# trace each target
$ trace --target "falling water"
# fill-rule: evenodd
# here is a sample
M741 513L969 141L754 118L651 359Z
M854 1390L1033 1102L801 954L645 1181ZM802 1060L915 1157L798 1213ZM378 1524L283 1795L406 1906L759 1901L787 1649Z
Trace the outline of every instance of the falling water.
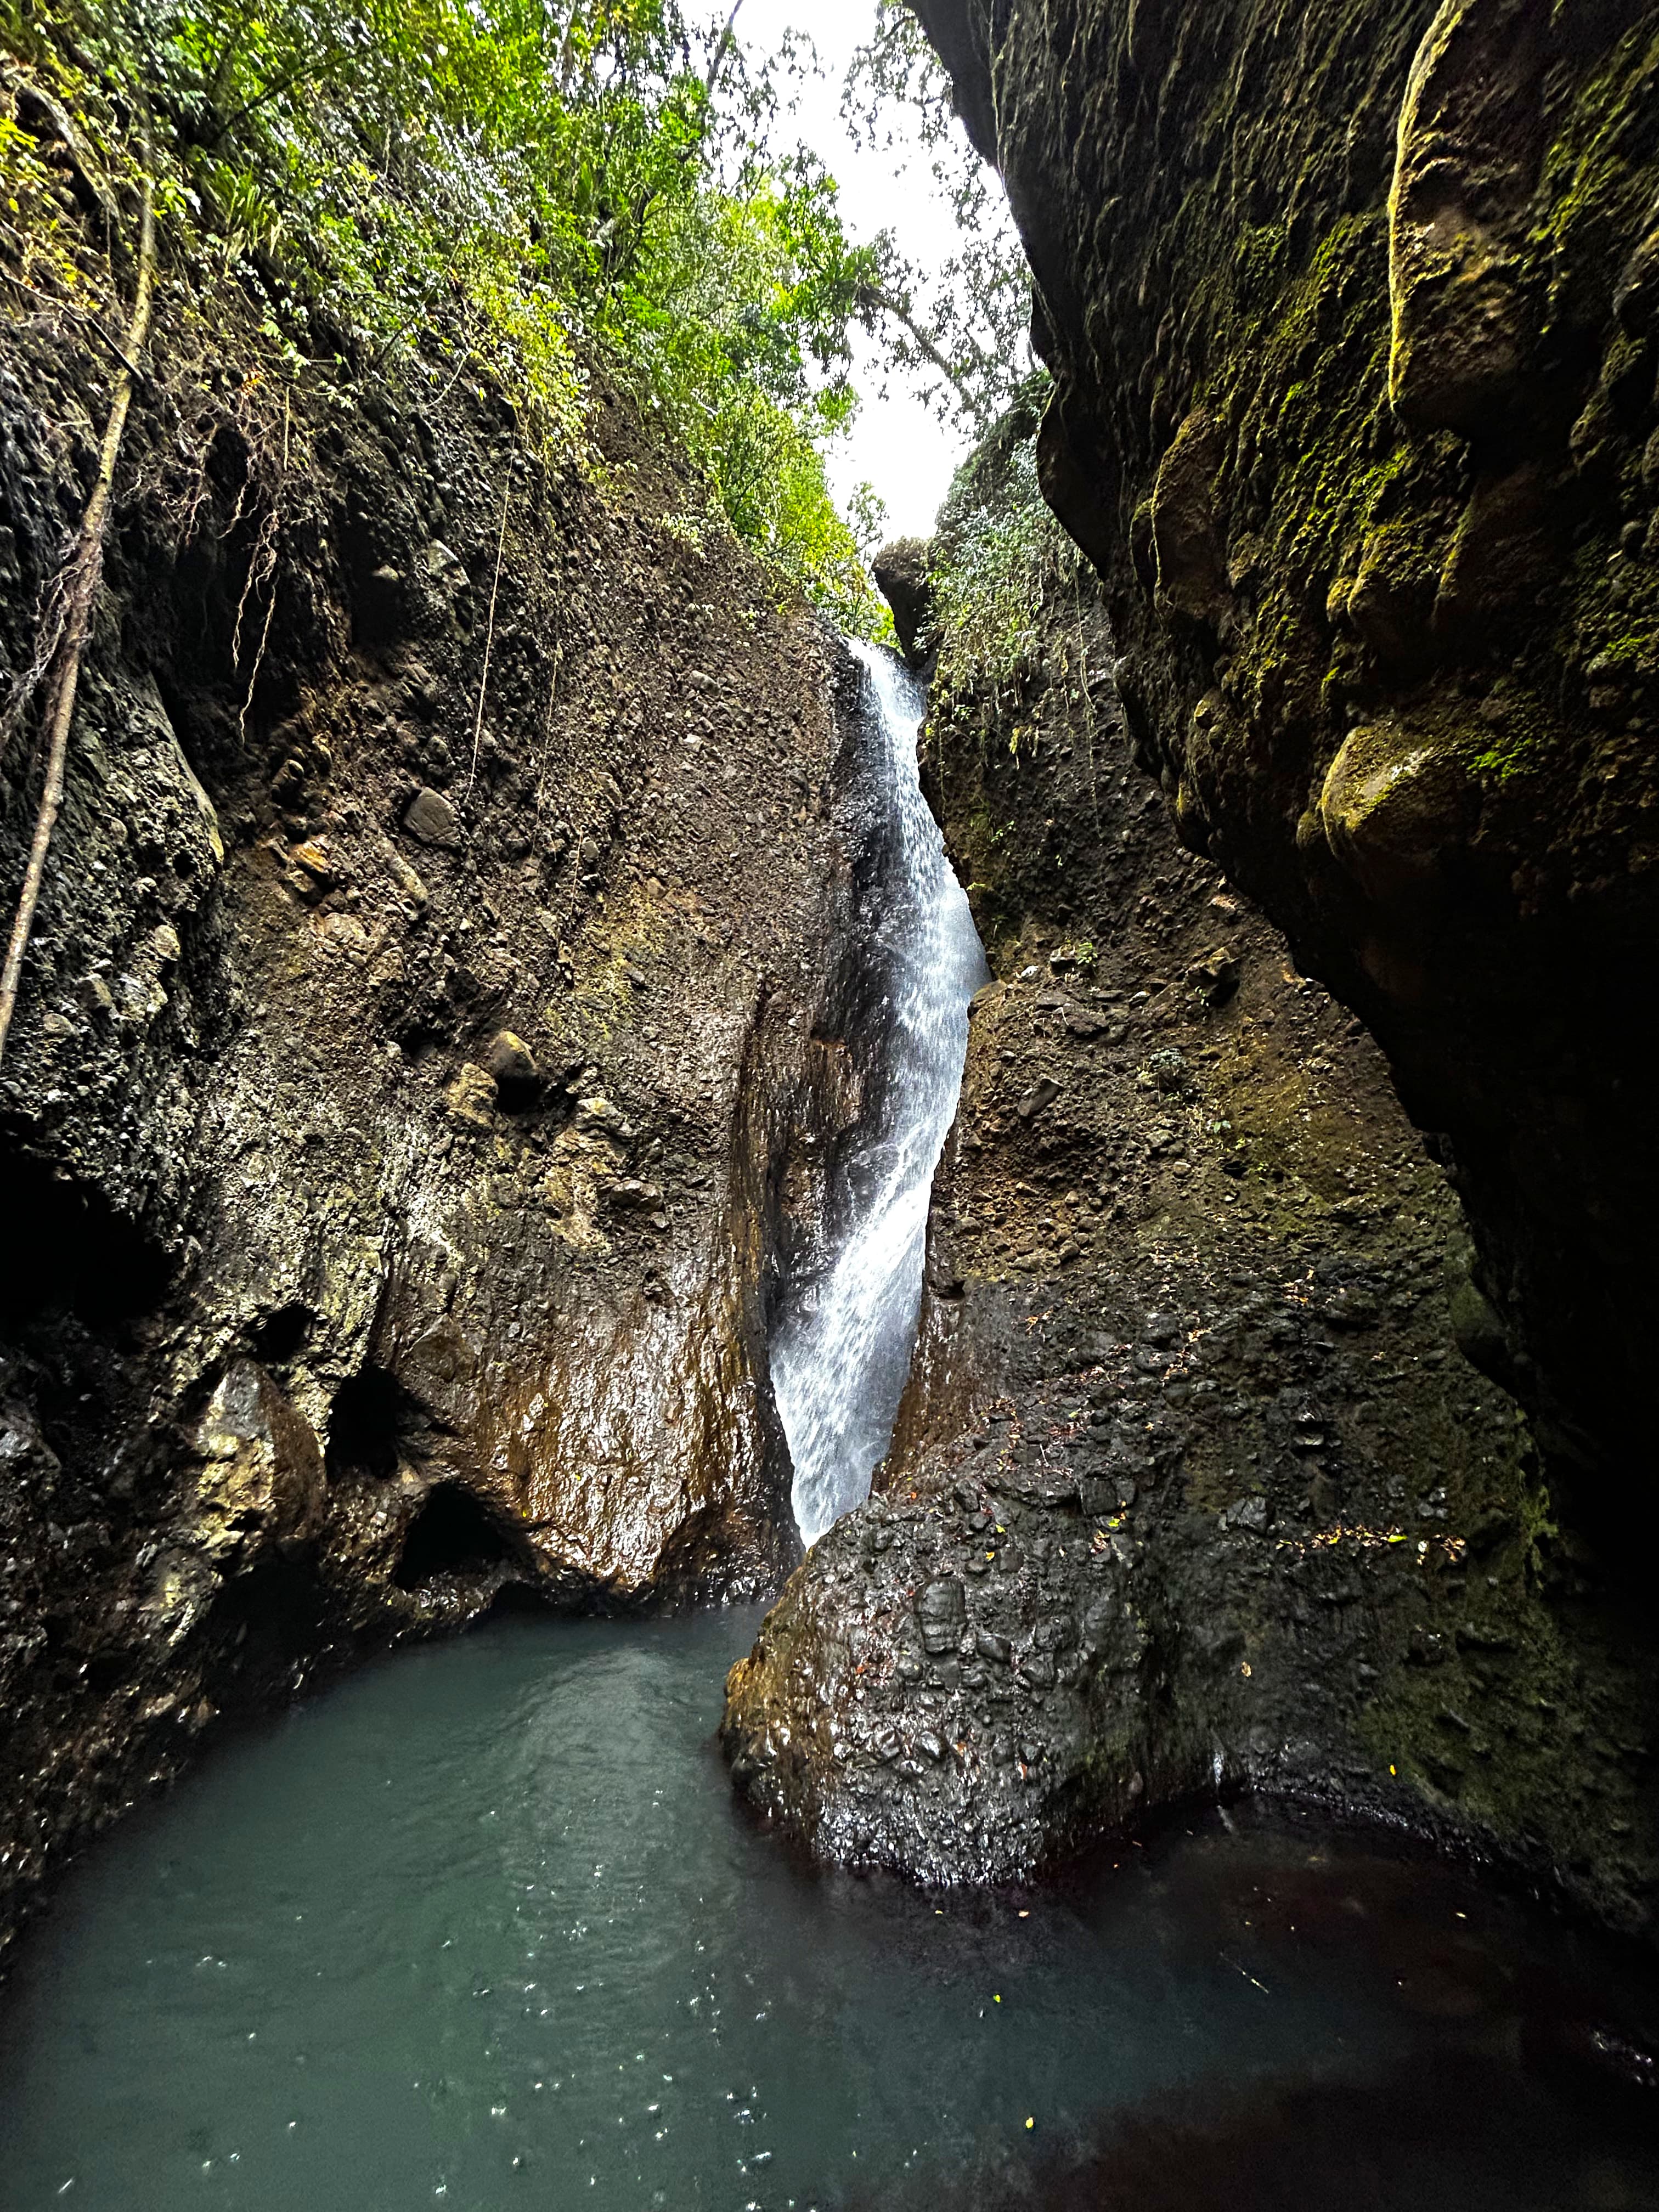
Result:
M867 1496L874 1468L886 1452L913 1352L920 1311L930 1187L957 1107L966 1052L969 1000L988 976L967 899L945 857L942 836L920 789L916 744L925 703L921 688L890 653L855 646L866 670L872 756L866 770L870 808L856 933L876 1010L877 1062L866 1079L864 1115L836 1168L834 1247L780 1322L770 1352L774 1387L794 1468L793 1508L808 1544Z

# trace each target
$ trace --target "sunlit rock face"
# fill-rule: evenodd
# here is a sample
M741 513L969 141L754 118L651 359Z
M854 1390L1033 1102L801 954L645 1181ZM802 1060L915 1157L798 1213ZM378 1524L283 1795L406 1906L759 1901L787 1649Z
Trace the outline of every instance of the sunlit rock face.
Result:
M1036 339L1056 380L1042 453L1047 494L1104 578L1126 708L1141 759L1170 784L1183 838L1256 895L1306 963L1374 1029L1419 1125L1447 1136L1479 1247L1481 1289L1499 1316L1489 1358L1534 1411L1561 1492L1607 1534L1650 1514L1648 1360L1659 1181L1648 1139L1656 968L1654 728L1659 717L1658 112L1652 94L1659 14L1636 0L1561 9L1538 0L1346 0L1291 16L1267 0L1145 6L1100 0L1005 10L976 0L915 0L980 147L1000 164L1036 276Z
M293 416L277 594L254 675L264 605L235 631L260 520L231 457L198 483L153 410L135 416L132 459L37 934L0 1086L0 1199L8 1247L0 1317L0 1707L5 1711L0 1893L15 1902L62 1844L176 1766L214 1718L285 1694L319 1666L520 1600L606 1607L766 1591L799 1555L765 1356L769 1271L817 1203L817 1167L850 1109L822 998L848 880L830 805L852 664L728 545L700 554L676 526L686 491L620 404L598 407L611 489L550 471L472 398L378 385L372 416ZM97 382L94 355L11 331L0 385L8 665L24 664L58 512L73 501L69 446L46 434ZM15 884L31 818L24 747L12 747L3 793L3 880ZM258 337L230 329L226 356L258 366Z

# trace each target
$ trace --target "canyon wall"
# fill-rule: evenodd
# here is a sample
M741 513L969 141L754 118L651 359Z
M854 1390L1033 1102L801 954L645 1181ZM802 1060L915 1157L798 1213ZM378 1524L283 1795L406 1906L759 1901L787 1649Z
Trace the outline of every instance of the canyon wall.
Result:
M1234 878L1183 847L1116 696L1107 595L1073 557L1035 563L1022 604L1031 625L1012 665L975 677L947 595L929 610L930 579L986 574L998 548L1038 539L1037 418L1015 413L959 480L933 547L899 549L877 565L920 649L939 654L924 750L927 783L972 901L995 979L975 1003L960 1116L935 1186L921 1344L877 1497L815 1546L729 1684L725 1736L740 1787L823 1857L952 1881L1016 1878L1192 1797L1259 1788L1402 1826L1492 1858L1625 1928L1650 1932L1659 1867L1659 1665L1643 1595L1565 1520L1527 1415L1487 1372L1502 1338L1437 1146L1410 1126L1374 1039L1316 979Z
M1648 1062L1655 1007L1655 729L1659 713L1659 11L1636 0L1354 1L1291 12L1260 0L1063 0L1011 9L986 0L915 0L978 146L1000 167L1036 276L1035 340L1056 382L1042 440L1047 495L1101 574L1136 755L1163 781L1185 842L1248 889L1316 973L1377 1036L1413 1119L1443 1139L1477 1240L1479 1285L1501 1320L1483 1358L1532 1410L1560 1495L1613 1552L1652 1532L1650 1254L1659 1222Z
M842 1047L818 1019L848 874L830 816L845 656L708 516L702 495L622 402L597 389L587 448L554 456L497 390L435 358L352 374L278 357L248 317L204 333L170 289L132 424L45 896L0 1084L0 1930L66 1847L182 1763L211 1724L276 1700L349 1655L526 1601L603 1608L763 1592L799 1555L764 1353L768 1282L819 1195L815 1162L857 1105ZM0 640L10 671L28 665L50 577L82 504L111 370L82 328L46 313L8 320L0 345ZM27 722L5 757L0 882L15 890L39 784Z

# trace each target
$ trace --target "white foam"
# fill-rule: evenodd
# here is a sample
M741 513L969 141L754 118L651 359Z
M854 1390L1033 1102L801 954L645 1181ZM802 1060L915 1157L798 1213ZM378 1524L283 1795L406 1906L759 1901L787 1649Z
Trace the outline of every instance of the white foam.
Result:
M921 687L891 653L854 646L867 672L880 735L878 783L895 857L879 878L883 902L868 951L885 985L889 1023L879 1107L846 1157L842 1238L812 1290L782 1319L771 1346L773 1387L793 1462L793 1507L804 1540L810 1544L868 1494L874 1469L886 1453L915 1344L920 1312L930 1186L957 1109L966 1052L969 1003L988 974L969 907L920 786L916 745L926 702Z

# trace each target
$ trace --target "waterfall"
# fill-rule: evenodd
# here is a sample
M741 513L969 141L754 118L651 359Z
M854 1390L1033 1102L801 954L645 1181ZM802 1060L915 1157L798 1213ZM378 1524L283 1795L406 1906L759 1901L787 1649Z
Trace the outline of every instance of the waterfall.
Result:
M867 748L854 951L868 1036L863 1113L836 1163L830 1205L834 1242L781 1316L770 1348L773 1384L793 1466L793 1509L807 1544L868 1495L873 1470L886 1453L913 1353L921 1307L930 1184L957 1109L966 1054L969 1002L988 974L969 908L920 785L916 745L926 703L922 688L892 653L854 644L866 674Z

